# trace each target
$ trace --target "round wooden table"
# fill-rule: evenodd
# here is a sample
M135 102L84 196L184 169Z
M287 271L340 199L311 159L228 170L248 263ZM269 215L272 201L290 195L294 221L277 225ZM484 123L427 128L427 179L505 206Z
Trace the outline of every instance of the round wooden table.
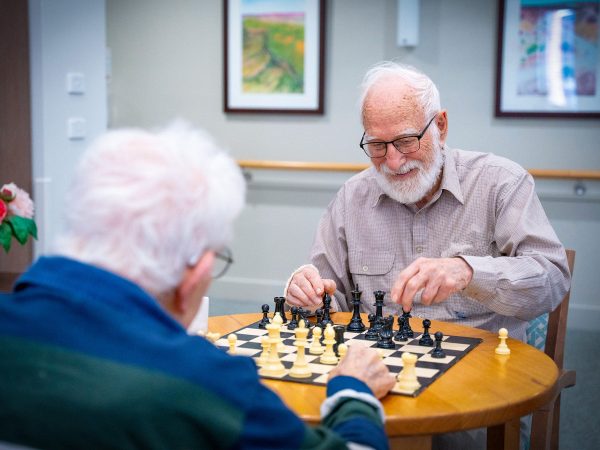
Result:
M532 412L547 403L553 396L558 375L558 367L546 354L520 341L509 338L507 342L512 354L506 356L496 355L494 351L499 342L497 335L479 329L438 321L432 321L431 330L441 331L446 335L477 337L483 342L441 376L415 398L397 395L388 395L382 401L386 415L386 429L392 447L417 448L431 448L431 435L441 433L484 427L488 428L488 448L519 448L519 418ZM319 407L325 397L324 386L265 379L264 383L279 395L285 403L308 423L320 422ZM229 333L259 320L263 316L259 313L209 317L209 331L222 334ZM334 323L346 324L350 321L351 313L332 313ZM410 324L415 331L422 331L421 320L413 317ZM363 321L368 324L364 315Z

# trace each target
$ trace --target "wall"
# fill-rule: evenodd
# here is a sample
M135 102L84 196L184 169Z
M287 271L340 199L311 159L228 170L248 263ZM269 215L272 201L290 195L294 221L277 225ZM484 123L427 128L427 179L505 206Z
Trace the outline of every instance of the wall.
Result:
M206 128L239 159L260 159L357 162L366 161L357 145L362 132L356 107L357 87L365 70L378 60L395 58L425 70L440 87L443 105L448 109L450 126L449 144L466 149L492 152L508 157L528 168L600 169L600 128L597 120L498 119L493 116L497 17L497 1L433 0L421 1L420 40L418 47L407 49L395 47L396 1L328 0L327 7L325 114L319 117L301 116L223 114L222 107L222 1L107 0L107 41L112 53L113 69L109 92L110 126L158 126L178 115ZM317 221L337 188L349 174L287 173L252 171L247 207L237 224L237 236L233 246L237 261L228 276L213 285L211 296L260 304L279 294L291 270L305 261ZM562 242L578 251L573 289L570 326L597 328L600 317L599 281L594 268L598 266L600 249L596 236L600 221L600 185L586 182L587 192L582 198L573 194L574 183L540 180L537 190Z
M35 205L39 239L35 247L35 255L49 252L53 239L60 230L64 196L67 191L76 161L91 139L106 130L107 122L105 1L101 0L29 0L32 131L32 149ZM67 136L67 122L69 118L85 118L85 138L70 141ZM67 93L67 73L80 73L84 75L84 93L75 95Z

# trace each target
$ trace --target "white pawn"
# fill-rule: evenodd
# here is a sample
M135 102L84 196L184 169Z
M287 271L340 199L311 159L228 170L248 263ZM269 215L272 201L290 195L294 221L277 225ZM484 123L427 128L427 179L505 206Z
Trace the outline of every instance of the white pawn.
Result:
M304 321L301 321L298 327L294 331L296 339L294 343L297 349L296 355L296 359L289 373L290 376L296 378L306 378L311 376L312 372L310 369L305 357L305 348L307 344L307 339L306 339L309 329L305 327Z
M276 313L272 320L272 324L275 324L277 327L277 348L278 352L282 352L286 349L282 341L280 333L281 333L281 328L283 324L283 320L280 314Z
M341 361L347 353L348 347L345 343L340 343L338 346L338 350L339 360Z
M263 376L282 377L285 373L285 368L279 358L277 347L280 340L279 333L279 324L271 323L266 325L269 335L268 339L270 347L267 361L259 370L259 374Z
M395 390L407 394L412 394L421 386L417 379L416 372L416 366L417 356L408 352L404 352L402 355L403 367L402 371L398 375Z
M320 342L320 338L322 334L322 330L319 326L315 326L313 329L313 338L312 343L309 349L309 353L313 354L318 355L322 354L324 350L323 347Z
M324 343L325 345L325 350L323 354L320 359L321 364L337 364L338 360L333 349L333 345L335 344L335 338L334 340L335 333L331 324L329 322L325 329L324 335L325 335Z
M266 364L268 359L269 353L269 349L270 345L268 336L264 335L263 337L262 335L261 342L262 352L258 359L257 360L257 364L260 368L261 367Z
M236 353L236 349L235 347L237 340L237 335L234 333L230 333L227 338L229 345L229 354L233 355L234 354Z
M499 345L495 348L495 353L501 355L509 355L510 353L510 348L506 345L506 340L508 336L508 332L506 328L501 328L499 331L499 337L500 341Z

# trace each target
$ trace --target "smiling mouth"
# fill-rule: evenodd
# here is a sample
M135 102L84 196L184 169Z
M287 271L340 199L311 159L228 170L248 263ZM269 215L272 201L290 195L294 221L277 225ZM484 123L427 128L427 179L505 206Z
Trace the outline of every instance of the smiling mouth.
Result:
M406 170L402 170L395 172L388 172L387 174L390 178L399 179L404 178L411 175L416 172L417 168L410 168Z

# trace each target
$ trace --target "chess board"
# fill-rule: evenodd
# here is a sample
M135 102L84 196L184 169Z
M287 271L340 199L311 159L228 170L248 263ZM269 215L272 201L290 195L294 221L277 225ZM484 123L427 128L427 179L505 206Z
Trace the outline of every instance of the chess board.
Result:
M442 360L430 357L433 347L421 346L417 343L422 334L415 331L414 337L404 342L396 342L396 349L378 349L383 355L383 360L393 374L397 375L402 369L402 361L401 356L403 352L409 352L417 355L416 374L421 386L411 394L406 394L392 389L391 394L406 395L415 397L441 376L481 342L481 338L475 338L456 336L444 336L442 346L446 356ZM280 354L281 361L285 367L286 373L280 377L264 377L269 378L295 382L325 385L327 381L328 373L336 366L319 363L320 355L309 354L309 347L312 340L312 330L308 336L309 345L306 349L306 358L312 372L311 376L307 378L294 378L288 375L289 370L296 358L296 348L293 344L295 337L293 331L287 329L284 323L280 335L284 346ZM237 337L235 354L258 358L262 352L261 341L262 336L268 334L266 330L259 328L257 322L233 332ZM377 348L377 342L365 339L365 332L359 333L346 331L344 334L345 344L349 346L359 345ZM230 333L223 336L216 341L215 345L225 351L229 351L229 344L227 338Z

